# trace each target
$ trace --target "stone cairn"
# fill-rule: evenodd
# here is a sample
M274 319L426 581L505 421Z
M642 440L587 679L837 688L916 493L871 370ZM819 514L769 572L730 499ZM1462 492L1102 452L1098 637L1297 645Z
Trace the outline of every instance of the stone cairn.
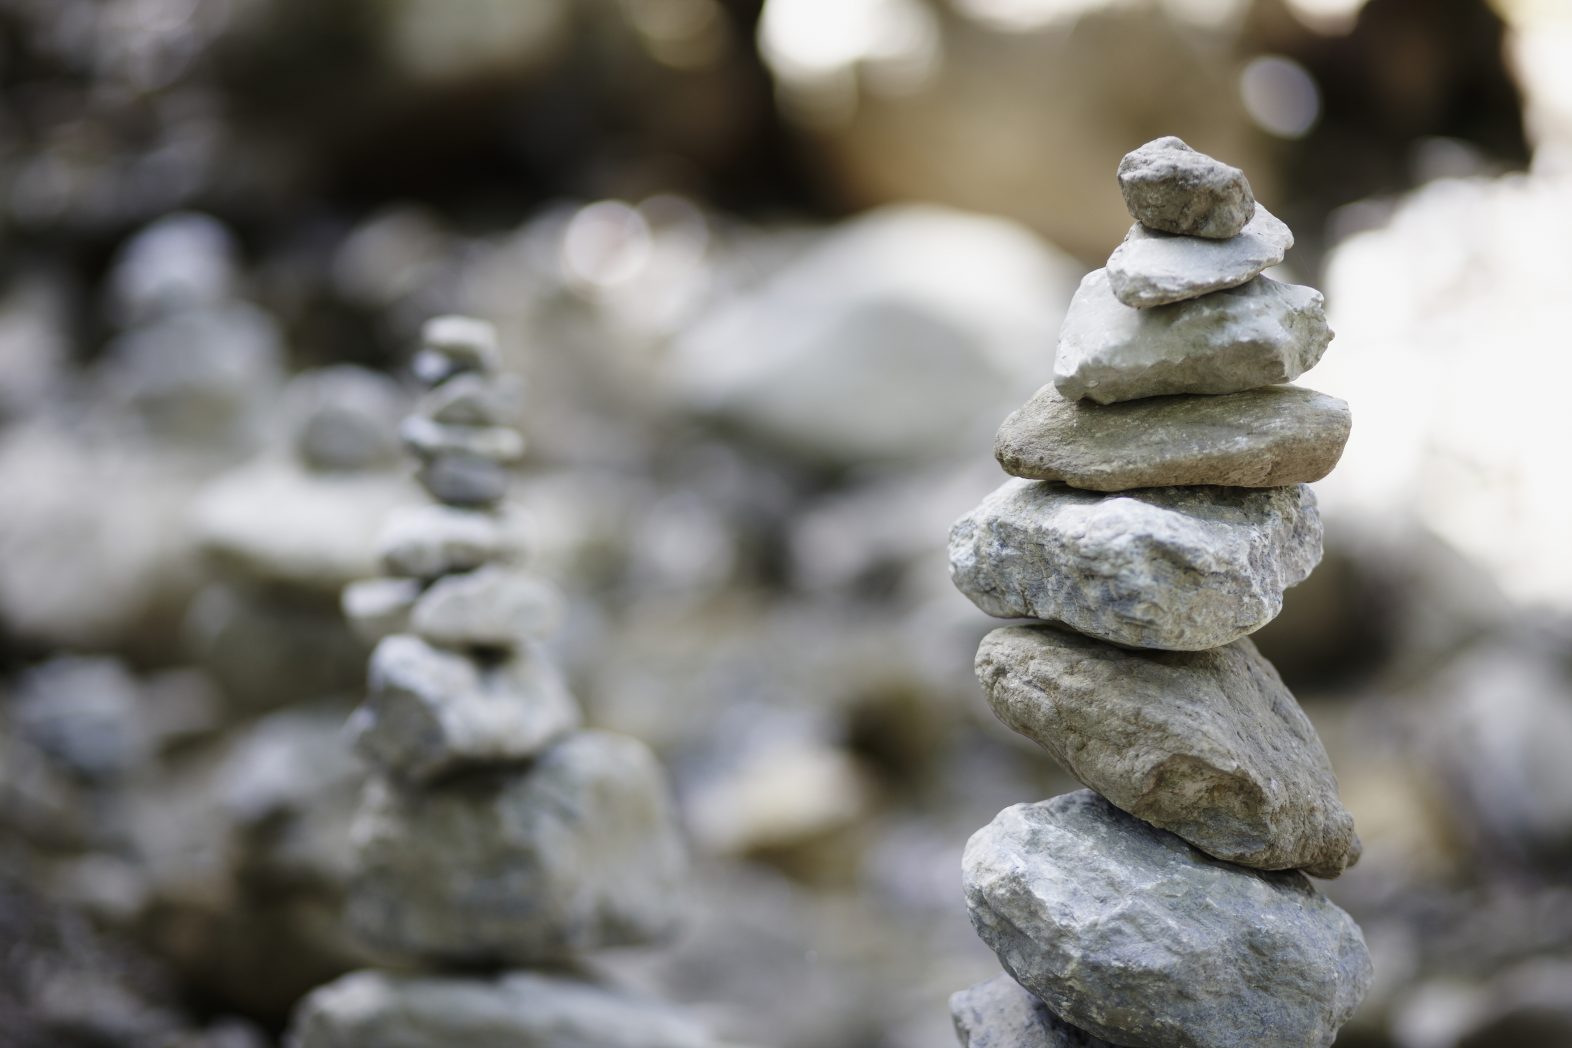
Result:
M1315 364L1331 340L1319 292L1260 276L1293 246L1290 230L1258 204L1242 172L1165 137L1126 155L1117 175L1135 225L1104 267L1083 279L1062 327L1052 381L1002 424L995 453L1011 479L953 527L949 552L954 583L991 616L1045 620L996 630L983 640L975 665L993 711L1005 724L1045 748L1088 790L1006 809L969 841L962 864L970 920L1009 973L955 995L950 1002L961 1042L971 1048L1034 1048L1115 1045L1131 1048L1312 1048L1329 1045L1367 992L1373 970L1360 929L1303 876L1337 877L1361 850L1320 739L1272 666L1245 637L1279 613L1284 589L1303 580L1321 559L1322 528L1309 483L1325 476L1339 459L1352 422L1345 402L1288 383Z
M416 971L357 971L313 992L297 1010L291 1042L301 1048L431 1048L461 1044L469 1048L702 1048L712 1043L693 1021L670 1007L610 988L572 965L587 950L658 941L675 927L686 860L663 771L642 742L605 732L580 730L581 713L541 643L559 620L556 590L519 569L518 513L504 501L510 467L524 452L524 439L513 426L517 394L498 373L496 335L490 324L461 316L429 321L412 370L426 390L400 435L419 461L418 479L437 504L413 507L389 521L378 551L386 576L353 584L344 592L345 613L374 644L367 697L347 726L355 749L373 771L354 828L348 922L367 946Z

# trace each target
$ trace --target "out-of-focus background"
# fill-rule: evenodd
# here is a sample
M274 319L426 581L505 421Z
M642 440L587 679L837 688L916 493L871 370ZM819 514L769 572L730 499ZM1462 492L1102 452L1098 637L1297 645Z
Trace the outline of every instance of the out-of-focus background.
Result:
M0 0L0 1045L246 1047L274 1044L296 998L363 959L337 922L360 772L338 731L361 686L366 651L340 621L337 589L374 571L370 540L390 506L418 499L391 434L409 395L402 369L420 320L461 310L496 320L529 391L531 455L518 489L532 519L535 564L573 599L557 650L594 722L648 739L668 763L700 864L691 928L672 949L608 957L607 967L702 1011L738 1042L778 1048L937 1048L951 1044L946 995L998 970L967 924L957 882L962 843L1002 807L1069 789L1051 761L992 722L970 672L987 621L948 585L946 527L1003 478L990 455L993 427L1049 377L1056 329L1080 273L1101 263L1128 225L1112 173L1122 152L1167 133L1246 169L1259 198L1297 230L1286 276L1324 288L1339 338L1304 383L1350 400L1357 422L1342 465L1320 488L1327 560L1259 637L1323 732L1366 845L1362 864L1324 889L1364 924L1378 984L1338 1044L1369 1048L1554 1048L1572 1043L1572 507L1566 476L1572 379L1572 3L1542 0Z

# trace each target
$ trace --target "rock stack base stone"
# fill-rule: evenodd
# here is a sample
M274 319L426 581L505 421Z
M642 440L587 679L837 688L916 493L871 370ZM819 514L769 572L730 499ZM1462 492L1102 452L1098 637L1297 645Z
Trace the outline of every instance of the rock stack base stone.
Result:
M976 672L999 719L1049 752L1089 790L1007 809L969 841L962 865L971 922L1009 974L953 996L951 1006L960 1042L969 1048L1327 1048L1364 998L1373 974L1360 929L1304 876L1337 877L1361 851L1322 742L1278 675L1246 637L1280 612L1285 590L1306 578L1321 558L1321 522L1308 484L1335 467L1352 424L1346 403L1285 384L1318 361L1331 338L1319 293L1258 276L1292 247L1292 233L1255 203L1242 173L1166 138L1126 156L1119 181L1136 226L1103 269L1085 279L1062 328L1053 381L1002 425L995 454L1012 478L951 529L951 578L986 613L1047 622L994 630L979 648Z

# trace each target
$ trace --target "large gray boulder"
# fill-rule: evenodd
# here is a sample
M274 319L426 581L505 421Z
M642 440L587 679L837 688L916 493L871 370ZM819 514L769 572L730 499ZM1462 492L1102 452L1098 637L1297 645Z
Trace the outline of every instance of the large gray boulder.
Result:
M1177 137L1169 136L1151 141L1122 157L1117 174L1121 193L1131 216L1144 226L1169 233L1225 240L1239 234L1257 210L1250 184L1242 171L1195 150Z
M1135 647L1193 652L1226 644L1261 627L1281 611L1283 590L1303 580L1320 560L1322 531L1313 493L1306 486L1260 489L1210 488L1152 488L1112 495L1080 491L1050 483L1014 479L1001 486L951 529L949 552L952 581L982 610L999 618L1030 617L1060 622L1090 636Z
M1148 308L1197 298L1208 293L1240 285L1282 261L1295 241L1287 225L1259 205L1241 233L1224 241L1163 233L1136 223L1107 261L1109 282L1118 301L1135 308Z
M1105 1042L1071 1026L1053 1014L1041 1000L1024 989L1007 975L1001 975L952 995L949 1004L957 1035L963 1048L1114 1048Z
M1369 954L1357 925L1297 872L1265 873L1213 860L1176 837L1121 811L1089 790L1008 808L970 839L963 860L965 890L973 926L1012 976L1065 1020L1098 1037L1133 1048L1327 1048L1363 998L1373 977Z
M1155 653L1118 648L1048 627L1010 627L992 631L979 648L975 667L994 713L1008 726L1047 749L1077 779L1129 813L1179 836L1212 856L1264 870L1304 869L1318 876L1335 877L1358 856L1353 817L1343 808L1329 759L1316 732L1275 671L1247 639L1203 652Z

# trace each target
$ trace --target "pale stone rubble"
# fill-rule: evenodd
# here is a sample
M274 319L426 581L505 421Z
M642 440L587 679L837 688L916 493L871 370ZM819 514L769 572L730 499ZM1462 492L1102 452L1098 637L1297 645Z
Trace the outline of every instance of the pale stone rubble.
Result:
M542 644L560 618L560 598L550 585L524 572L520 515L505 503L507 478L525 443L514 426L518 392L500 374L495 331L481 320L446 316L429 322L411 370L427 390L400 432L434 505L407 507L388 521L379 548L384 576L354 583L343 594L343 610L361 636L374 643L366 699L349 720L348 739L372 773L352 831L354 858L346 920L357 937L406 972L357 971L310 994L297 1008L290 1040L298 1048L379 1045L425 1048L458 1044L706 1048L714 1043L697 1023L672 1007L566 970L589 950L661 942L680 921L687 859L664 771L648 748L634 738L582 729L580 709ZM517 970L518 965L549 967L552 972Z
M1373 973L1360 928L1304 876L1335 877L1359 858L1360 844L1320 739L1282 680L1246 637L1281 611L1284 590L1305 579L1321 559L1321 525L1310 483L1335 466L1351 428L1347 404L1314 391L1282 385L1316 363L1330 339L1319 293L1258 276L1293 244L1289 230L1256 204L1242 173L1168 138L1137 149L1119 167L1120 184L1137 225L1107 265L1084 281L1063 327L1053 381L1004 423L995 446L1000 465L1014 476L951 529L951 578L986 613L1044 621L994 630L979 648L976 671L998 718L1052 754L1088 790L1007 809L968 842L962 868L972 925L1009 974L955 995L950 1003L961 1043L972 1048L1050 1048L1106 1044L1138 1048L1327 1048L1364 998Z

